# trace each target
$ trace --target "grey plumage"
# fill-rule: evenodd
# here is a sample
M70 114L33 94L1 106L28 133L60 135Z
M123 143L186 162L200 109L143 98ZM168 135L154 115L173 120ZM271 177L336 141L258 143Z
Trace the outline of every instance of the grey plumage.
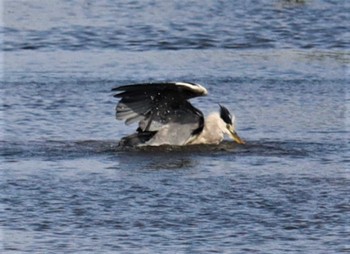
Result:
M138 122L137 132L122 139L120 144L124 146L161 145L165 144L172 145L185 145L193 143L204 143L208 140L212 143L217 143L222 141L226 126L223 120L215 118L214 122L219 121L217 128L220 128L214 133L219 133L217 137L212 135L208 139L205 137L199 137L205 132L207 136L209 132L205 130L205 121L202 112L193 106L188 100L195 97L207 95L207 91L204 87L198 84L182 82L172 82L168 83L159 83L139 84L120 86L111 90L118 93L113 96L120 99L116 109L116 119L125 121L127 125ZM231 115L226 108L221 107L221 115L224 115L225 120L231 119Z
M206 94L206 90L198 85L190 83L176 83L162 83L138 84L116 87L111 90L119 92L113 96L121 99L116 108L116 118L119 120L124 120L127 125L135 122L139 122L138 133L125 138L122 142L135 144L139 138L140 144L158 145L166 143L170 144L183 145L190 139L192 135L197 135L203 127L204 120L202 112L195 108L187 100L194 97ZM128 142L127 139L133 139Z

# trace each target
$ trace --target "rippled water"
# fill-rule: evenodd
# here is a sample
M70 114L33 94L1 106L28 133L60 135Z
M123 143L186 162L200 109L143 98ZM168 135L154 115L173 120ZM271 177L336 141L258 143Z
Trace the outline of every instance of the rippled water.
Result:
M2 157L1 178L0 249L5 253L75 253L79 252L156 253L350 253L349 98L349 66L350 62L348 20L350 5L348 1L311 0L307 1L156 1L105 1L3 1L2 8L3 17L1 31L3 42L1 81L1 145ZM114 86L137 82L165 80L199 82L208 88L210 96L192 100L205 114L218 109L217 102L225 105L236 114L238 134L248 142L245 146L237 145L228 140L217 146L169 147L122 150L117 145L119 139L133 131L137 126L128 127L114 119L115 100L109 90Z
M76 50L107 48L123 50L176 49L190 49L225 48L230 49L273 48L345 48L349 46L348 24L349 1L295 0L225 1L155 1L151 0L139 1L113 1L107 0L97 1L83 1L78 4L73 1L64 1L54 0L49 2L37 1L28 1L23 3L18 1L5 1L5 10L4 21L6 25L5 50L32 49L49 50L53 49Z

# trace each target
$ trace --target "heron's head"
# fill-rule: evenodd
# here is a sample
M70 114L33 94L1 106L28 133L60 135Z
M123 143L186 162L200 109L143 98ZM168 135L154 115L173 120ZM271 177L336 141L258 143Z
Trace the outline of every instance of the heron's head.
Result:
M235 130L234 123L235 119L234 115L231 115L227 108L221 105L219 105L220 107L220 117L224 123L225 125L225 129L224 127L223 132L229 135L233 140L239 144L245 144L245 143L238 135Z

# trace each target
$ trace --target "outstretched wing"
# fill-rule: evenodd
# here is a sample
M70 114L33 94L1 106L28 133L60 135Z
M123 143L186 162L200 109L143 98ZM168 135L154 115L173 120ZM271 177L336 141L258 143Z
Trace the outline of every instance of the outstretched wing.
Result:
M152 131L152 132L161 130L155 138L159 138L162 133L161 139L165 139L166 134L169 139L178 140L178 143L184 142L192 135L198 134L203 128L204 121L202 112L195 108L187 99L199 96L203 96L207 94L207 90L200 85L192 83L176 82L172 83L160 83L138 84L116 87L111 90L119 92L113 96L121 99L116 108L116 118L119 120L124 120L127 125L135 122L139 122L139 131L142 132ZM173 143L169 140L164 143Z

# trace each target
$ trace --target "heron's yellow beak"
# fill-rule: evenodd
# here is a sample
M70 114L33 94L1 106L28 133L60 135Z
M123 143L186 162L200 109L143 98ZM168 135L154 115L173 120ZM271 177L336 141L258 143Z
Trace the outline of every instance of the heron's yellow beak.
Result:
M240 138L234 129L232 125L229 125L228 128L231 138L237 143L240 144L245 144L245 141Z

